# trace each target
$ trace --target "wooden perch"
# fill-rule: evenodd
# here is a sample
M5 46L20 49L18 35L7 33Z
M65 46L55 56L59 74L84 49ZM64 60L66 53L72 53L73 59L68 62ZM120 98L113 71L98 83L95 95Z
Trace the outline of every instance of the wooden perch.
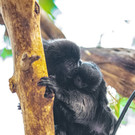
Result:
M126 97L129 97L135 88L135 50L118 48L109 49L103 48L81 48L82 59L86 61L93 61L98 64L101 69L101 70L108 85L110 85L113 87L117 90L117 92Z
M21 106L23 117L25 131L25 135L54 135L54 131L53 110L53 106L54 96L51 98L44 98L45 88L37 86L37 82L39 81L42 76L47 76L47 70L46 66L44 53L42 44L41 40L40 27L40 10L39 6L35 0L0 0L0 9L5 25L6 25L11 42L14 62L14 75L9 81L10 88L12 92L16 92L19 98Z

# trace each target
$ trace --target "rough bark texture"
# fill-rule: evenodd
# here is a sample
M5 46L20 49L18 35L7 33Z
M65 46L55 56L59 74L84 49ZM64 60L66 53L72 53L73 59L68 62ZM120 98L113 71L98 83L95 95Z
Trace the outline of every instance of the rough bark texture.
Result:
M54 135L53 109L53 104L54 96L51 98L44 98L45 88L37 86L37 83L42 76L47 76L47 71L42 43L41 41L40 26L40 10L39 6L35 0L0 0L0 7L1 13L8 31L9 36L11 41L13 54L14 64L14 75L9 81L10 88L12 92L16 92L19 98L21 105L25 130L25 135Z
M108 85L110 85L115 88L116 88L117 92L126 97L129 97L135 88L135 50L119 48L108 49L106 48L81 48L82 59L88 61L93 61L98 64L101 69L101 70Z

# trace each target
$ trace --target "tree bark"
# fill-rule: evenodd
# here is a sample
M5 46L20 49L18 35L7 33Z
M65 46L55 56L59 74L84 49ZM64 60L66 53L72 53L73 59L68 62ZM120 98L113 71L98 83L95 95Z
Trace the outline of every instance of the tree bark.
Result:
M93 61L97 64L99 65L104 76L104 78L108 85L110 85L116 89L117 91L117 92L126 97L129 97L135 88L135 50L120 48L113 48L109 49L105 48L81 48L82 59L86 61Z
M25 135L54 135L53 107L54 95L52 97L44 98L45 88L37 86L37 83L42 76L47 76L47 70L44 53L41 39L40 28L40 9L38 3L34 0L0 0L0 10L5 24L7 28L10 39L12 46L13 57L14 63L14 72L13 76L9 81L10 88L13 93L16 92L19 98L21 106L23 117L25 131Z

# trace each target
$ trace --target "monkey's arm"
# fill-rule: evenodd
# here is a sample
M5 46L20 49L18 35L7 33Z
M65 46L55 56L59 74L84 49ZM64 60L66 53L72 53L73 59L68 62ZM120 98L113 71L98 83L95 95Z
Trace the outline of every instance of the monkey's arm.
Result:
M68 119L75 122L76 123L88 124L89 120L92 119L93 119L96 109L94 106L95 102L94 104L93 98L90 98L88 95L80 93L79 91L75 90L66 90L61 87L57 84L54 76L50 76L49 78L45 77L41 78L40 82L37 84L41 86L46 86L50 89L54 91L56 100L58 100L61 104L62 110L63 108L63 112L65 115L66 118L68 116L65 114L69 114L69 111L73 114L71 118L70 116Z

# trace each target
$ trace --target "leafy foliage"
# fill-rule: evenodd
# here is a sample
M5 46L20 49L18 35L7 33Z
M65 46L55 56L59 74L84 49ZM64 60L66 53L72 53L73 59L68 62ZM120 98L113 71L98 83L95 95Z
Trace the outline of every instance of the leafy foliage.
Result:
M111 95L111 97L112 97L110 101L112 102L109 104L110 107L114 112L117 118L119 118L120 115L128 100L128 98L124 97L123 97L117 93L116 93L114 97ZM132 102L129 108L130 109L135 113L135 102ZM122 123L125 124L128 122L123 119Z
M56 6L54 2L56 0L39 0L39 3L42 8L50 15L52 19L56 19L56 15L60 13L60 11L57 6Z
M2 53L0 55L4 60L6 57L12 56L12 51L13 50L9 49L4 48L2 51Z

